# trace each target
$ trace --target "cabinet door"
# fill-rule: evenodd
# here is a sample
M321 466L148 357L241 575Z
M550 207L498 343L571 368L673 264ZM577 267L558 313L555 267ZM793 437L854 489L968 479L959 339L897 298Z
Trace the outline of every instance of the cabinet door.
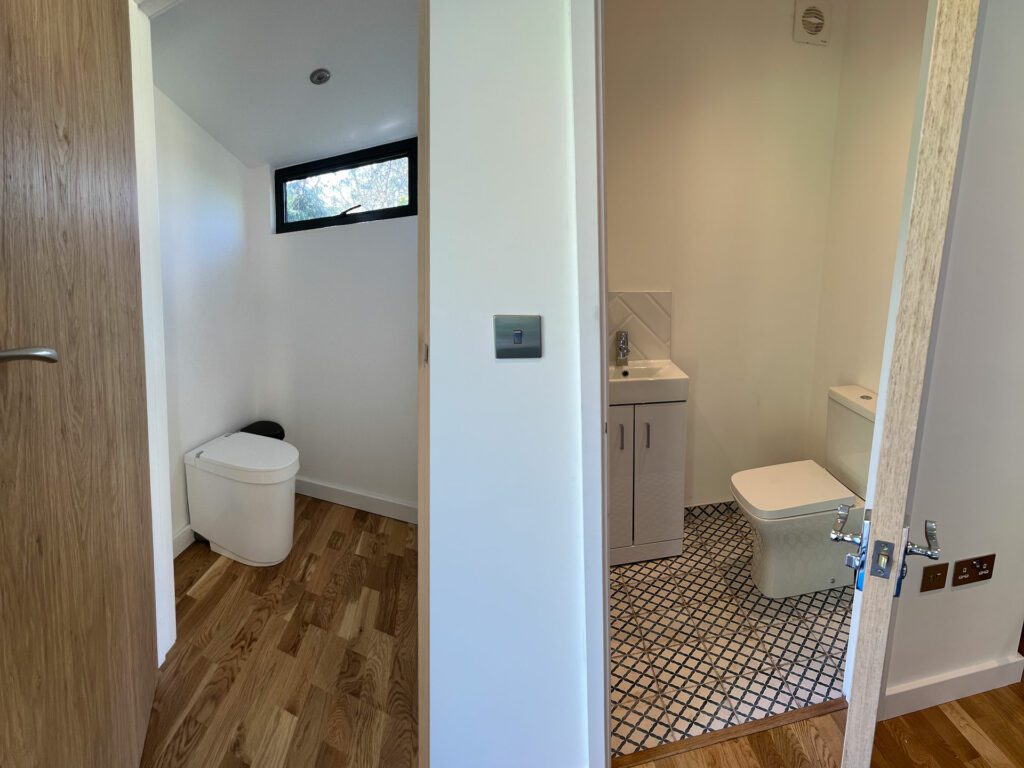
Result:
M609 546L613 548L630 546L633 542L634 439L634 406L609 406L608 426L609 484Z
M663 403L635 406L634 544L644 544L683 538L686 423L686 403Z

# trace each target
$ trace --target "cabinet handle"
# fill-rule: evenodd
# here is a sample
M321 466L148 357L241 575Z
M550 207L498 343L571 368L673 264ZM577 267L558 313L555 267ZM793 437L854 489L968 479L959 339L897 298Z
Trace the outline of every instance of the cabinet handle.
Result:
M625 433L624 424L619 424L620 438L620 450L624 450L625 446Z
M645 425L645 429L646 439L645 437L646 444L646 448L650 449L651 445L651 425L648 421Z

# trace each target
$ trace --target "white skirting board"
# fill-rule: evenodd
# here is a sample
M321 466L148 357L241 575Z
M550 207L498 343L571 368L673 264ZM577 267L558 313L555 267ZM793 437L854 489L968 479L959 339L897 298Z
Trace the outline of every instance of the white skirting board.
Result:
M176 558L196 539L190 525L186 525L175 533L173 539L173 556Z
M956 669L944 674L921 679L886 688L879 709L879 720L884 720L1019 682L1024 671L1024 657L1014 654L1011 658L993 660L969 667Z
M415 506L401 501L354 490L333 484L298 476L296 480L296 492L305 495L413 524L417 523L417 510Z

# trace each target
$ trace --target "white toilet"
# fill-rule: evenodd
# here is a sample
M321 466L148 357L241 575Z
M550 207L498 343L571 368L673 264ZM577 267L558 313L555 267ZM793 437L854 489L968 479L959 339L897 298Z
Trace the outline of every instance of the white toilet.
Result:
M299 467L299 452L292 444L267 437L239 432L219 437L189 452L185 457L187 492L192 531L208 540L213 551L248 565L265 566L277 564L286 558L293 544L295 480Z
M830 387L827 416L826 467L807 460L742 471L732 475L732 493L755 532L750 574L756 586L767 597L780 598L848 585L852 582L853 572L844 565L845 554L854 550L854 546L834 543L829 538L839 504L853 506L845 531L857 534L862 524L877 394L858 386Z

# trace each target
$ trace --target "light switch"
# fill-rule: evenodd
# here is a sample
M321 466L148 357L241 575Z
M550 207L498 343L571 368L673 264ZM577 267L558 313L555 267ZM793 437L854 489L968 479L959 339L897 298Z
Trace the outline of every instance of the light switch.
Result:
M495 355L497 359L515 359L538 358L542 356L541 315L495 315L494 320L495 346Z
M925 566L922 573L921 592L940 590L945 587L948 575L949 563L942 563L940 564Z

